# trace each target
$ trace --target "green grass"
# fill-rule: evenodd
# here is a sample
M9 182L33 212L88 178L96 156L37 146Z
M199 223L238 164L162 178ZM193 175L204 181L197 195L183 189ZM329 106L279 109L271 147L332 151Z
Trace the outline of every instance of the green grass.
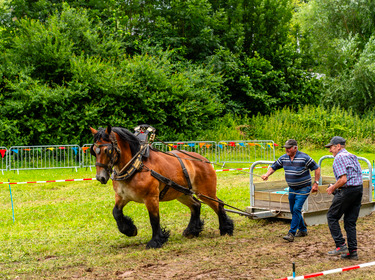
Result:
M127 263L122 265L130 269L137 264L131 260L142 258L146 260L154 260L159 258L159 254L166 254L171 251L183 250L185 255L201 246L213 246L218 242L226 242L226 239L218 239L218 223L216 215L207 205L202 205L202 217L205 221L205 229L202 234L203 238L187 240L181 234L190 219L188 208L176 201L162 203L160 208L162 225L171 230L171 236L167 247L160 250L145 250L145 246L151 237L151 228L147 211L143 204L129 203L125 208L126 215L132 217L139 230L137 237L129 238L119 233L111 213L114 203L114 194L111 182L102 185L95 181L40 184L11 185L15 212L15 223L13 223L9 188L8 184L0 184L0 278L13 279L17 276L26 279L32 276L58 275L67 268L116 267L126 254ZM249 174L242 172L220 172L218 176L218 196L227 203L241 209L249 205ZM22 181L92 178L95 174L94 170L81 169L77 171L63 170L47 170L8 172L0 176L0 181L24 182ZM249 220L231 213L237 228L255 228L256 232L239 230L237 238L256 234L261 236L269 234L260 227L261 221ZM317 161L322 156L327 154L327 150L305 150ZM271 177L274 181L283 177L283 171L278 171ZM357 154L373 161L375 156L371 154ZM331 168L328 163L322 171L328 173ZM265 172L264 168L254 171L259 175ZM246 166L228 164L228 168ZM277 156L283 153L283 149L278 149ZM254 180L261 180L257 176Z

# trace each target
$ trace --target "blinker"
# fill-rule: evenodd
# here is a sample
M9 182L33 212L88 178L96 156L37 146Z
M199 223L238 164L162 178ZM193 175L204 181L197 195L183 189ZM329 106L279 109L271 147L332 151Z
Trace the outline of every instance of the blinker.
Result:
M96 154L99 155L101 150L98 146L95 150Z

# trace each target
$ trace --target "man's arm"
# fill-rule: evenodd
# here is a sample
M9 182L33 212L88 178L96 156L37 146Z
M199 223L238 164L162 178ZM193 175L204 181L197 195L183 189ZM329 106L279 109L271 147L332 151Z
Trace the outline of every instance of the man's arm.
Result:
M332 194L337 188L341 187L346 184L347 180L347 178L346 174L342 175L336 182L337 183L332 184L327 188L327 192L328 194Z
M315 171L315 177L313 186L312 187L312 191L314 192L318 190L318 183L314 183L316 182L319 181L321 172L320 167L318 167Z
M262 175L261 178L266 181L267 179L268 181L269 176L273 174L275 171L271 166L266 173L267 174Z

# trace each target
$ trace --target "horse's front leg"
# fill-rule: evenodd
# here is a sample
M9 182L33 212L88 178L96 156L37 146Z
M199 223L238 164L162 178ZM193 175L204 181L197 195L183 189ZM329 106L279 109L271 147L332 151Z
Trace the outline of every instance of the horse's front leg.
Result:
M137 234L137 228L134 224L132 219L129 217L124 215L123 213L123 209L127 202L125 201L116 193L115 196L115 205L113 209L113 216L117 223L118 228L120 232L130 237L132 236L136 236Z
M158 248L162 247L165 242L167 242L168 239L170 235L170 232L162 228L161 228L160 224L159 205L159 198L160 197L157 196L149 198L145 200L145 204L148 210L149 214L150 221L152 228L152 238L147 244L147 248Z

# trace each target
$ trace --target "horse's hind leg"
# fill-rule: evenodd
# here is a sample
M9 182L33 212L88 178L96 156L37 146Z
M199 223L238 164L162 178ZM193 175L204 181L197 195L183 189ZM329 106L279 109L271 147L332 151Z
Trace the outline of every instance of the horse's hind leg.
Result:
M134 224L132 219L129 217L124 215L123 212L123 208L126 204L121 198L121 197L116 194L116 198L115 196L116 203L113 209L113 216L117 223L118 228L120 232L130 237L132 236L136 236L137 234L137 228Z
M234 229L234 225L233 221L226 213L224 209L224 205L220 199L216 198L214 199L220 201L221 203L212 200L198 195L198 197L212 208L216 213L218 215L219 223L220 234L223 235L227 235L225 234L232 236L233 234Z
M179 201L190 208L191 212L191 216L190 221L186 229L184 230L183 235L184 236L188 238L198 237L200 233L203 229L204 223L204 221L200 219L201 202L196 199L195 197L185 195L177 199L179 200Z

